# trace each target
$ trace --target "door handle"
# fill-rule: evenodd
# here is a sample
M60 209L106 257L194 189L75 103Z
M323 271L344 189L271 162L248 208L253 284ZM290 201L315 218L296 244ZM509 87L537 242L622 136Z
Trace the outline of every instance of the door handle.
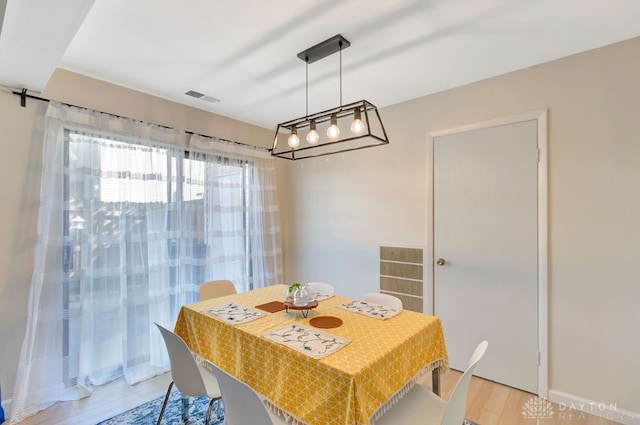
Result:
M442 258L438 258L436 262L436 263L438 266L442 266L445 265L445 260Z

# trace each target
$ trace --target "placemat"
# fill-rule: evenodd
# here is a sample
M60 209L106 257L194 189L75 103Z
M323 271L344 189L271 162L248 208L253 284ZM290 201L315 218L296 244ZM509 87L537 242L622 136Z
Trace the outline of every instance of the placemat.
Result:
M355 300L350 302L341 304L337 306L338 308L381 320L389 319L399 314L401 310L390 308L380 304L371 303L361 300Z
M230 324L235 325L248 322L259 318L265 315L265 313L251 308L238 305L233 303L231 303L202 311L203 313L208 314L216 318L224 321Z
M265 303L263 304L257 305L254 307L268 312L273 313L284 310L285 308L284 303L281 301L273 301L271 302Z
M284 345L297 351L314 358L319 359L323 358L343 348L351 342L349 339L340 337L308 327L295 324L291 324L266 333L263 336L267 339Z
M313 297L313 299L317 301L321 301L325 300L334 296L334 294L328 294L322 293L318 291L315 291Z

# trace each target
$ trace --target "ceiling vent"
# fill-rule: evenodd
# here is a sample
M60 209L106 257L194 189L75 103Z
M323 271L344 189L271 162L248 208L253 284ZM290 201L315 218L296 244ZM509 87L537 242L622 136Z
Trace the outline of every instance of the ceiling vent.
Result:
M193 90L190 90L186 92L185 95L190 96L196 98L201 98L205 96L204 94Z
M190 90L185 93L185 95L193 97L211 103L216 103L220 102L220 99L192 90Z
M206 101L212 103L216 103L220 102L220 99L210 96L206 95L200 98L200 99L204 101Z

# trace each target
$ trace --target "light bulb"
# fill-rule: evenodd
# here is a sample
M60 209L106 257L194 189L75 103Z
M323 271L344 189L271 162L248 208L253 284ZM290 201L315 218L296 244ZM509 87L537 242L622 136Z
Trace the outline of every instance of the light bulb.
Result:
M312 145L314 145L318 143L319 139L320 138L318 133L316 130L316 125L315 121L312 120L310 124L310 130L306 137L307 142Z
M359 135L363 133L366 127L364 123L361 119L361 116L360 109L356 109L354 113L354 119L352 123L350 128L351 128L352 133Z
M299 146L300 144L300 140L298 136L297 135L297 128L293 127L291 131L291 135L288 139L288 144L291 148L295 148Z
M337 125L337 118L335 114L334 113L331 117L331 124L329 128L327 130L327 135L330 139L334 140L338 139L340 134L340 130Z
M333 124L328 128L327 132L327 136L331 139L334 140L338 139L340 132L339 128L334 124Z
M309 144L314 145L318 143L320 137L317 131L315 130L311 130L307 135L307 141Z

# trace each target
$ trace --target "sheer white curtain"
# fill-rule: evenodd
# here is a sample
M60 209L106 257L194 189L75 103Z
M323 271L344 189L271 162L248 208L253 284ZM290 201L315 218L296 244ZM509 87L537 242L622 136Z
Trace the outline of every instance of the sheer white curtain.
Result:
M217 213L207 215L210 219L205 226L205 238L210 241L210 257L215 260L216 266L210 268L206 280L225 279L233 281L239 291L243 291L271 285L282 282L282 274L279 215L274 164L268 152L240 146L236 144L198 135L192 135L190 139L190 160L206 164L206 168L197 170L192 169L190 177L194 180L204 181L204 208ZM226 272L219 273L218 269Z
M152 327L154 321L171 326L182 304L196 301L199 283L220 278L233 280L241 291L279 282L281 274L279 221L272 161L265 153L195 136L182 132L51 102L46 116L40 208L26 333L17 374L10 424L16 423L57 401L78 399L90 394L93 387L122 376L131 384L168 370L168 363L161 338Z

